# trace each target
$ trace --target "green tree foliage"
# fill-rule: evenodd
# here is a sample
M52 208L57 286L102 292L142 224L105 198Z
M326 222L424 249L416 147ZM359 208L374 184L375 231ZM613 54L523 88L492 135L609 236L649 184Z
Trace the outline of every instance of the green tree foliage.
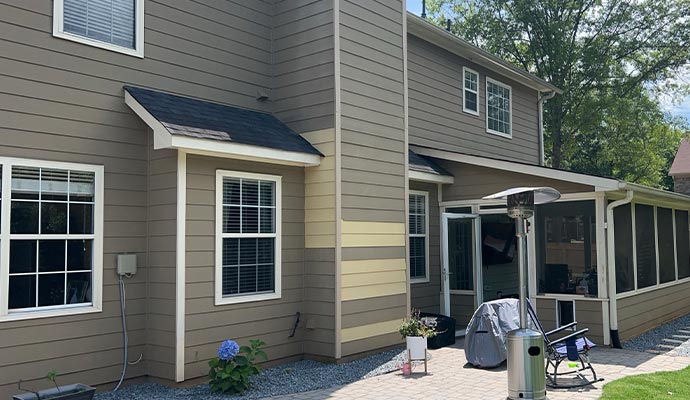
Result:
M682 70L687 72L690 56L690 0L602 0L428 0L429 15L440 25L451 19L453 32L481 47L547 80L565 91L545 103L545 149L547 161L552 167L612 176L654 186L668 186L665 174L687 124L662 113L654 94L677 96L688 94L688 87L673 80Z

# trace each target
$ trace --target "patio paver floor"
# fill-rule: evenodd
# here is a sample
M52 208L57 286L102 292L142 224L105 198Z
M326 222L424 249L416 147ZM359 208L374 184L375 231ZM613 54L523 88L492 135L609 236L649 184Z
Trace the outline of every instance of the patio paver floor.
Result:
M454 398L504 400L507 396L507 375L505 364L495 369L477 369L467 365L464 353L462 340L458 340L455 346L430 351L429 374L417 373L410 377L406 377L397 372L361 380L347 385L326 389L270 398L271 400L364 399L449 399ZM591 351L591 358L597 374L606 380L585 388L565 390L551 390L547 387L548 400L597 399L601 394L601 388L606 383L626 376L659 371L678 370L690 365L690 357L676 357L629 350L599 347ZM423 367L415 367L415 371L423 371Z

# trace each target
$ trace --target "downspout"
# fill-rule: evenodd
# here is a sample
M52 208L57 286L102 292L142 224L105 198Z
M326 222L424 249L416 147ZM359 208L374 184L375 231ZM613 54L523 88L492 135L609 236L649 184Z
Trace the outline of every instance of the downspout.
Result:
M543 94L539 91L538 98L538 114L539 120L538 124L539 144L539 165L544 166L545 162L545 158L544 154L545 150L544 141L544 130L543 107L544 101L548 100L552 98L556 95L556 91L550 91Z
M622 348L618 331L617 305L615 259L615 242L614 209L619 206L629 204L633 198L633 190L627 190L625 198L613 202L608 205L606 209L607 255L607 277L608 285L609 307L610 331L611 343L614 348Z

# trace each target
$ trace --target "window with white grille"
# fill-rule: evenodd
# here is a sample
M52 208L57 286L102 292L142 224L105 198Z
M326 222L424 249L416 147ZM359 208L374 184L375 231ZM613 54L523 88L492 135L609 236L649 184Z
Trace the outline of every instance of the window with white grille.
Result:
M267 299L280 297L280 177L227 171L217 171L217 214L218 218L217 235L217 280L216 285L217 303L229 303Z
M99 311L101 298L102 240L102 167L15 159L0 159L2 166L1 214L0 241L2 256L0 266L0 319L5 319L61 315L86 310Z
M409 245L410 267L410 277L412 283L419 282L428 282L428 193L419 191L410 191L409 202Z
M143 56L143 0L54 0L54 36L136 56Z
M512 107L511 90L510 86L504 84L487 77L486 82L486 126L487 132L507 137L512 137Z
M469 113L476 115L479 115L479 98L478 94L479 86L479 76L477 72L464 66L463 69L463 111Z

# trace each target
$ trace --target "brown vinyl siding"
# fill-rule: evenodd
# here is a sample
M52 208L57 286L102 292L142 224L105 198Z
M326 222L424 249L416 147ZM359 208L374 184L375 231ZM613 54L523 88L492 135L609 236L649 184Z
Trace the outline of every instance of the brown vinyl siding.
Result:
M578 323L577 328L582 329L588 328L589 330L586 334L588 339L601 346L604 342L602 301L596 300L579 300L575 299L575 318ZM556 328L557 317L556 312L556 299L537 298L536 301L536 310L540 321L546 330L548 331ZM604 303L607 308L607 303Z
M208 372L207 360L215 356L218 346L223 340L234 339L245 345L249 339L259 338L267 343L266 350L271 361L302 355L303 351L302 334L301 330L292 338L288 338L294 324L296 312L303 312L304 235L304 168L208 157L187 155L187 230L186 247L187 257L185 359L185 379L205 376ZM280 299L224 305L215 305L214 292L215 272L215 182L217 169L248 172L282 176L282 290Z
M690 308L690 297L687 293L690 289L690 281L626 297L617 300L618 316L618 329L621 340L628 340L662 324L686 314Z
M318 357L335 358L335 248L306 248L304 266L304 297L303 301L304 321L304 352L306 357Z
M409 112L409 144L425 146L475 155L538 164L539 160L537 91L533 90L487 70L482 67L419 38L408 34ZM502 137L486 132L486 75L511 87L512 103L512 139ZM463 112L463 65L479 73L478 89L479 101L478 106L479 116Z
M429 243L428 248L429 252L428 256L429 270L429 282L421 283L411 283L410 287L411 293L411 305L413 309L418 309L425 312L440 313L440 307L441 280L440 225L440 219L438 201L438 185L435 184L410 181L410 190L424 191L428 193L428 207L429 211L428 220L429 225L428 238Z
M121 321L115 259L118 252L138 254L139 273L127 281L127 319L132 359L144 353L143 362L128 367L128 378L147 375L173 379L174 341L174 259L175 174L170 171L174 157L168 152L148 151L150 131L125 105L122 86L127 83L252 109L267 110L268 104L255 101L257 89L271 86L271 40L272 4L246 0L225 3L211 0L177 3L146 0L145 58L141 59L70 41L52 37L53 2L30 0L20 2L0 0L0 29L3 33L0 43L0 131L3 138L0 155L7 156L103 165L105 174L103 312L83 315L0 323L0 398L7 398L17 392L16 383L20 378L33 388L48 387L44 371L57 370L64 381L100 384L117 380L122 367Z
M300 133L334 127L334 75L333 0L284 0L275 2L273 20L273 89L271 94L273 110L278 118Z
M456 329L461 330L466 329L469 322L475 310L475 296L468 294L456 294L450 293L451 303L451 315L456 321Z
M175 342L176 250L177 184L177 150L153 150L152 145L149 149L148 198L148 261L147 265L148 299L146 359L150 376L171 380L175 378Z
M455 183L451 185L444 185L442 197L443 201L464 200L476 200L493 193L517 186L550 186L565 194L569 193L594 192L594 187L578 184L512 172L435 159L437 163L453 175L455 179Z

